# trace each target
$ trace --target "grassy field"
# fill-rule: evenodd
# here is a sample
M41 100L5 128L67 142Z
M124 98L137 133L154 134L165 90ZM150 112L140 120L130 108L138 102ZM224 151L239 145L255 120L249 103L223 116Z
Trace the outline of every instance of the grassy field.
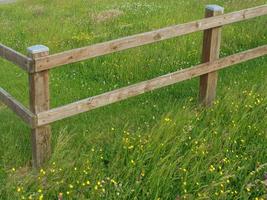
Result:
M31 150L29 128L8 109L0 103L0 199L57 199L58 193L63 193L63 199L145 199L152 200L179 199L266 199L267 187L263 180L267 170L267 58L264 57L221 71L218 86L218 96L213 108L204 109L197 105L198 93L198 79L191 80L83 114L53 124L53 152L52 157L45 167L36 173L30 168ZM264 4L267 0L199 0L148 0L18 0L16 4L0 5L0 37L2 43L26 54L26 48L36 44L42 44L49 47L51 53L59 52L150 30L203 18L205 4L215 3L225 7L225 13ZM51 103L54 107L108 91L194 65L200 63L202 39L202 32L190 35L78 63L65 66L51 71ZM266 44L267 38L267 16L224 27L223 32L221 57ZM28 105L27 75L15 66L0 59L0 86L8 91L24 104Z

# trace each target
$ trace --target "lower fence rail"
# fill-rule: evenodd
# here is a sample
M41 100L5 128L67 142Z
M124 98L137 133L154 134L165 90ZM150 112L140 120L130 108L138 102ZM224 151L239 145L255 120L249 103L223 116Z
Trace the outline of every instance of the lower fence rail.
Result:
M35 127L36 125L36 117L32 112L19 102L7 92L2 88L0 86L0 100L14 112L26 123L32 127Z
M88 111L110 104L135 96L160 88L170 85L193 78L205 74L215 71L237 64L253 59L263 56L267 54L267 45L265 45L260 47L239 53L226 57L210 62L201 64L187 69L181 70L146 81L141 82L130 86L119 89L96 96L92 97L73 103L46 111L38 113L37 116L37 125L40 126L48 124L56 121Z
M31 59L24 55L2 44L0 44L0 57L1 57L17 65L22 69L28 72L32 70L31 68L32 64L32 59Z

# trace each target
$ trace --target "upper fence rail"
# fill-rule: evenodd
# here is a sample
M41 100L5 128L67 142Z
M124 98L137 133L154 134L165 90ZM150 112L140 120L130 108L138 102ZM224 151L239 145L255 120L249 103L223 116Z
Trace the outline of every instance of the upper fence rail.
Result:
M96 44L89 46L75 49L55 54L33 59L22 54L0 43L0 57L1 57L17 65L24 70L30 73L38 72L54 68L62 65L69 64L92 58L109 54L157 42L192 33L226 25L246 20L265 15L267 14L267 4L260 6L256 7L242 10L218 16L207 18L202 19L187 23L168 27L148 32L138 34L118 39Z
M202 19L184 24L172 26L149 32L134 35L122 38L89 46L81 48L71 50L60 53L39 58L35 59L35 67L34 71L37 72L53 68L59 66L76 62L120 51L149 44L187 34L213 28L246 20L261 16L267 14L267 4L260 6L256 7L247 9L218 16L207 18Z

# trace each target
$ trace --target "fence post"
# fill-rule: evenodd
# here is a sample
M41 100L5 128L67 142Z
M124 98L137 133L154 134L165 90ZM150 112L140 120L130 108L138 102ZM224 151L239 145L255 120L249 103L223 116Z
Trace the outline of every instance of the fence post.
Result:
M43 111L49 110L50 106L49 83L49 72L47 69L46 71L30 73L29 76L29 84L30 104L30 108L33 113L36 114ZM44 126L38 127L31 129L32 149L32 155L33 163L32 161L33 168L40 168L50 156L51 152L51 127L48 125ZM34 59L49 55L49 48L45 46L41 45L37 45L28 48L28 53L30 57L34 60Z
M221 37L221 27L217 27L215 28L209 29L204 31L203 45L202 54L202 61L203 63L211 61L213 61L219 58L220 51ZM218 72L216 71L200 76L200 89L199 93L200 103L204 105L205 106L210 106L212 103L216 96L216 88L217 86ZM205 11L205 18L221 15L224 13L224 8L217 5L207 5Z

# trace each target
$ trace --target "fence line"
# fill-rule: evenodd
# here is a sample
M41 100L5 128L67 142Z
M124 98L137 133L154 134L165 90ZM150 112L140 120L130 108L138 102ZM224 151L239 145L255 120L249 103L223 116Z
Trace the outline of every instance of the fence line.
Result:
M160 29L115 40L101 43L52 55L49 55L49 48L42 45L38 45L28 48L29 55L25 56L18 52L10 48L0 44L0 57L1 57L17 65L29 73L30 110L25 107L7 92L0 87L0 100L5 104L26 122L31 127L32 137L32 145L33 167L37 168L42 166L49 157L51 153L51 123L59 120L85 112L135 96L160 88L196 77L200 77L200 102L204 105L209 107L215 98L217 82L218 71L227 67L266 55L267 55L267 44L262 46L239 53L222 58L219 57L221 38L221 32L223 25L231 24L260 16L267 15L267 4L260 6L226 14L223 14L223 8L216 5L206 6L206 18L192 22ZM49 78L49 69L59 66L124 50L160 41L195 32L204 30L202 57L202 63L196 66L171 73L149 80L98 95L66 105L56 108L50 109Z

